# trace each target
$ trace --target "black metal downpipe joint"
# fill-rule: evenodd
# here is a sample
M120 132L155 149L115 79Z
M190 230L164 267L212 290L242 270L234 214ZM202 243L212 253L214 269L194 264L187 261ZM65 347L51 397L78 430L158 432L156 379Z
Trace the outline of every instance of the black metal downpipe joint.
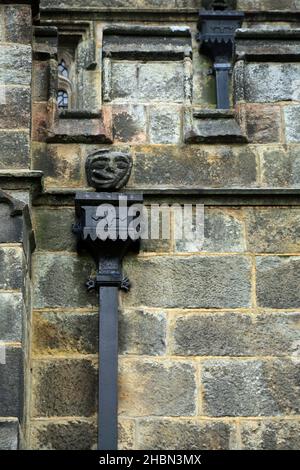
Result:
M122 274L122 260L129 251L138 252L140 245L140 232L130 232L129 227L141 214L131 210L133 205L140 207L143 202L143 196L138 194L111 192L78 192L75 199L76 223L72 230L77 235L78 247L78 252L85 250L91 254L95 261L97 269L96 277L87 281L86 286L89 291L96 290L99 294L99 389L98 412L98 450L116 450L118 446L118 325L119 290L129 291L130 281ZM132 166L132 161L129 155L114 152L100 151L88 157L86 167L89 184L97 189L113 189L125 184L130 174ZM110 211L110 217L106 217L106 210ZM102 230L98 231L100 222Z
M232 68L232 63L234 51L235 33L237 29L241 27L245 13L227 9L223 10L203 10L199 12L199 17L198 28L200 32L197 38L201 43L199 52L211 58L213 62L212 72L216 78L217 109L230 109L230 97L229 92L230 76Z
M134 240L127 234L127 238L124 236L126 232L125 228L132 222L132 218L128 217L124 228L124 220L122 220L122 238L111 239L109 235L105 241L97 236L97 225L99 218L97 212L98 206L110 204L116 211L115 229L120 230L120 220L119 205L126 197L128 209L133 204L142 204L143 196L136 194L106 193L78 193L75 198L76 224L72 231L77 235L79 251L86 250L93 256L97 267L97 273L95 279L88 279L86 286L89 291L95 289L99 294L99 374L98 427L98 450L116 450L118 443L118 333L118 306L119 288L128 291L130 287L130 281L122 274L122 260L128 251L139 252L140 239Z

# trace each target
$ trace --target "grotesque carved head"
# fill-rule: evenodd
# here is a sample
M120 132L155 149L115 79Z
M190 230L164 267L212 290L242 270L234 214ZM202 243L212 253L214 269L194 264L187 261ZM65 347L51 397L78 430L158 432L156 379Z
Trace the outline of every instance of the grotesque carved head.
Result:
M119 189L126 184L130 176L132 168L132 157L128 154L116 151L100 150L88 156L86 162L86 171L88 184L98 190L112 190Z

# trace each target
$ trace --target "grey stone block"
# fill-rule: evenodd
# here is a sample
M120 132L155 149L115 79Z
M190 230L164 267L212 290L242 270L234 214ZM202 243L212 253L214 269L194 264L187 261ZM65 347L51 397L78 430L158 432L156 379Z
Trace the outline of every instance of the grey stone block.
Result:
M257 257L257 299L259 307L266 307L276 309L285 309L300 308L300 292L299 288L300 268L300 257L279 256L269 257Z
M93 39L85 39L78 44L77 54L77 58L78 68L88 70L89 68L93 68L93 66L96 60L97 60L95 56L95 43Z
M0 131L0 169L25 169L29 168L30 164L29 158L30 148L30 138L29 133L21 131L11 131L13 132L5 131Z
M32 53L30 45L16 44L8 44L6 45L0 44L0 85L16 85L29 86L31 82L31 74L32 60L31 55Z
M22 417L23 407L23 353L21 348L7 347L6 350L6 364L0 364L0 416L7 417Z
M252 187L256 185L256 156L251 148L237 146L232 148L218 146L213 148L204 146L192 145L185 148L184 152L177 146L159 146L146 153L144 148L136 147L136 156L131 183L135 188L160 187L194 187L198 188L221 187Z
M245 251L244 229L241 211L232 209L217 209L205 207L204 214L204 242L202 246L198 246L197 242L189 241L184 239L176 241L176 252L195 252L199 251L208 252L241 252Z
M73 208L61 208L46 209L44 208L36 208L34 212L34 218L37 247L38 250L47 251L69 251L76 252L76 238L72 231L72 226L75 222L75 213Z
M59 352L68 353L94 354L98 352L98 312L89 314L81 313L69 313L61 314L53 312L37 312L34 317L33 336L33 347L36 353L41 354L55 354Z
M171 253L171 248L172 240L167 238L159 238L153 239L149 236L148 239L141 240L141 252L164 253ZM151 211L151 206L143 206L147 210L148 224L148 231L150 235L151 231L151 228L156 227L162 224L162 211Z
M149 133L150 143L157 144L179 144L181 137L181 117L180 119L181 112L180 108L176 106L169 105L168 107L152 107L154 106L149 107Z
M162 312L147 312L143 310L129 310L120 313L119 345L121 354L128 354L147 355L147 356L164 354L166 347L166 315Z
M300 406L298 377L300 364L289 360L280 359L272 361L252 360L227 360L208 360L203 362L202 370L203 400L203 407L204 413L210 416L269 416L298 414Z
M50 73L51 69L48 61L39 61L35 60L37 61L33 61L33 76L32 80L33 82L32 91L33 101L39 102L40 101L47 101L49 97L50 77Z
M1 419L0 424L0 450L17 450L18 448L18 439L19 425L17 420L15 421L2 421Z
M4 203L0 203L0 218L1 222L0 229L0 243L18 243L22 242L23 236L23 223L22 216L17 216L11 217L11 209L8 204Z
M139 72L139 96L141 100L149 101L170 102L184 102L184 77L183 62L175 62L148 62L140 65Z
M0 250L0 289L12 290L21 289L23 285L23 262L22 249L19 247L14 248L12 247L1 247Z
M187 314L180 315L172 322L171 339L171 354L183 356L191 355L197 356L282 356L295 354L295 347L299 338L298 326L300 319L300 314L296 313L271 314L261 314L257 315L240 313L231 313L213 313Z
M300 96L299 87L295 85L300 81L300 64L296 63L248 63L245 69L245 75L244 90L246 102L272 102L294 100L298 100Z
M241 432L242 448L248 450L299 450L300 444L300 423L296 420L270 420L267 419L263 420L253 420L245 422L241 421Z
M21 342L22 338L22 330L24 310L23 302L23 298L21 294L16 294L10 293L0 292L0 341L13 342Z
M263 185L270 187L289 187L300 188L300 154L297 146L286 148L278 147L267 149L262 152L262 177Z
M112 100L116 101L146 102L158 101L159 102L184 102L184 78L183 61L152 62L148 61L146 62L125 63L119 62L112 62L111 72L112 82L112 86L111 94Z
M138 449L161 450L200 450L229 450L232 446L232 442L235 438L235 432L234 425L226 423L220 421L216 422L212 421L208 422L187 420L155 419L139 420Z
M74 187L83 186L85 182L84 182L82 174L82 153L80 145L68 144L59 145L53 144L46 147L42 144L35 143L32 147L32 161L33 169L44 171L45 181L47 185L54 187L68 187L72 186ZM65 119L61 119L60 122L65 121L72 127L74 124L73 120ZM84 119L80 121L84 123Z
M0 128L10 130L18 128L26 128L30 129L31 117L31 95L30 88L6 87L1 90L2 94L5 93L5 101L3 104L0 100Z
M55 254L39 253L35 255L33 265L33 276L35 287L34 303L36 308L59 307L87 307L98 304L97 298L95 294L87 292L85 284L92 274L94 270L94 261L90 258L80 258L75 255Z
M245 218L247 234L247 249L252 252L259 253L298 253L300 250L300 209L296 208L247 208Z
M196 393L195 370L194 366L188 363L177 362L157 362L150 360L123 360L121 365L120 376L120 392L119 411L120 415L131 416L190 416L195 414L196 406Z
M170 240L162 240L164 239L158 240L154 240L148 239L150 240L142 240L141 245L141 252L148 253L169 253L171 249L171 245Z
M127 258L125 265L131 279L133 287L130 293L124 296L124 304L129 306L134 305L145 305L153 307L219 308L234 308L250 306L251 301L250 262L246 257L238 256L194 256L190 257L158 257L150 259L133 259Z
M141 105L132 105L124 106L120 105L118 106L114 105L113 110L113 129L114 141L117 143L123 142L140 143L146 142L146 110L145 106Z
M85 421L77 418L78 419L72 419L62 420L59 422L33 421L31 429L31 448L38 450L95 450L97 447L97 428L94 422Z
M55 359L48 361L35 361L33 365L33 379L35 386L33 401L33 413L34 417L75 416L91 416L96 412L97 380L97 375L96 370L92 362L87 359Z
M287 143L300 143L300 106L296 105L290 105L292 106L288 106L284 107L285 127L286 135L286 139ZM299 78L299 83L300 81L300 76Z
M4 7L3 11L4 15L5 30L5 34L4 38L6 42L28 44L30 44L32 37L32 20L31 9L29 5L10 5Z
M281 114L281 108L278 106L266 104L247 104L245 105L241 105L240 110L241 118L244 113L245 124L248 141L252 143L273 143L281 141L281 127L282 123Z
M111 100L130 100L131 102L136 99L138 87L137 82L137 64L134 62L115 62L113 61L111 65ZM106 85L109 86L109 84Z

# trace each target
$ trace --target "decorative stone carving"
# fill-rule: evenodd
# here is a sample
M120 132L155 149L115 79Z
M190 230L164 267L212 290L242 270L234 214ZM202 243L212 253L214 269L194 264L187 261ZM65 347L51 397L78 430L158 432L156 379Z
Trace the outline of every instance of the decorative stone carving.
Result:
M126 185L131 173L132 167L132 157L128 153L114 152L106 150L100 150L90 155L89 155L86 161L86 171L88 184L100 191L105 190L114 190L119 189Z

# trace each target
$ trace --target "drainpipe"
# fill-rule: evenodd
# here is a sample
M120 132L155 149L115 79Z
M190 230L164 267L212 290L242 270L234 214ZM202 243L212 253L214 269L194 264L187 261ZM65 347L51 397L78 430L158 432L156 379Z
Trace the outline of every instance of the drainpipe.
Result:
M119 290L129 291L131 282L122 274L122 260L129 251L138 252L140 243L139 234L134 237L129 235L129 228L136 216L128 216L128 212L133 205L140 205L144 202L142 195L129 193L105 192L78 192L75 199L76 223L73 228L78 240L78 251L86 250L91 254L95 261L97 269L96 277L87 281L87 291L96 290L99 295L99 368L98 413L98 450L117 450L118 444L118 330ZM97 153L87 158L87 175L89 184L97 189L117 189L126 182L130 174L132 164L130 156L105 151ZM99 227L99 223L106 228L105 237ZM115 215L109 219L107 209ZM124 170L127 174L124 179ZM123 181L119 182L122 175Z
M224 10L203 10L199 12L199 18L198 29L202 31L198 35L198 40L201 41L200 48L200 52L211 58L213 62L212 73L216 78L217 109L230 109L230 97L229 93L230 75L232 68L232 64L234 49L235 34L237 29L241 27L244 17L244 13L226 9Z

